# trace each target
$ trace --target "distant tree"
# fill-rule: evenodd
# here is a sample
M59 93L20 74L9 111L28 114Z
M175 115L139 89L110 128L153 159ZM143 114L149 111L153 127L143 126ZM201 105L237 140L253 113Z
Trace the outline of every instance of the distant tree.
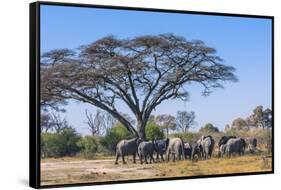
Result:
M229 130L230 129L230 125L228 124L226 124L224 130L225 131Z
M199 132L204 133L215 133L219 132L219 129L212 124L211 123L207 123L207 124L204 125L206 126L201 127L199 131Z
M156 123L156 116L154 115L150 115L149 120L148 118L148 122L152 123Z
M163 129L166 131L166 135L167 137L169 133L169 129L174 130L176 129L176 118L174 116L166 114L159 114L161 115L157 115L155 119L157 125L158 125Z
M53 126L53 123L51 115L47 112L41 112L40 118L40 122L41 132L46 133L52 130Z
M94 42L89 45L82 46L76 52L66 49L53 50L44 54L41 58L40 77L41 105L48 106L53 106L63 102L66 103L68 99L73 99L90 104L103 110L109 113L114 117L133 134L145 140L145 128L150 115L155 108L162 103L168 100L175 99L186 100L188 96L185 86L192 83L196 83L203 86L203 94L207 95L211 93L213 89L222 88L225 81L236 81L237 79L234 74L235 68L222 64L222 59L216 55L216 49L207 46L201 41L189 41L182 37L171 34L163 34L152 36L141 36L131 39L118 39L112 36L105 37ZM124 103L132 112L136 120L136 125L137 129L121 114L118 102Z
M52 131L53 129L56 133L60 133L63 130L68 128L72 128L71 127L68 122L65 118L61 118L60 114L56 113L52 113L51 116L51 121Z
M162 139L164 138L164 134L159 125L156 124L152 122L149 122L147 125L146 130L146 134L147 140L152 140L156 139L154 140Z
M234 120L233 121L231 127L233 129L235 129L240 130L246 128L244 127L248 127L248 125L246 121L242 118L238 118Z
M177 112L176 123L178 128L184 133L185 133L194 125L195 125L196 122L194 121L195 119L195 112L191 111L192 112L183 111L179 111Z
M264 110L263 113L263 117L262 121L263 125L262 124L263 128L267 127L268 128L272 128L272 110L268 108Z
M98 109L94 116L93 114L88 112L89 111L85 110L85 114L87 119L86 123L90 132L91 132L91 135L100 135L101 131L102 131L103 123L104 122L102 112L99 110Z
M259 105L261 106L257 106L253 111L253 114L251 115L246 119L248 123L252 125L253 126L262 127L263 129L266 128L271 128L272 126L272 113L271 109L267 108L268 109L263 110L263 106Z

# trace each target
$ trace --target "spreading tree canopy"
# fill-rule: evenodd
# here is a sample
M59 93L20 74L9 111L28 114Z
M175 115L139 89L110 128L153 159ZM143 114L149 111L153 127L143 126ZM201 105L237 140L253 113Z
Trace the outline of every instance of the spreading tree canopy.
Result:
M108 36L96 41L91 44L83 46L76 50L63 49L53 50L42 55L41 60L41 105L46 106L54 106L60 103L67 102L68 99L73 99L93 105L109 113L128 129L132 133L144 139L145 139L145 127L152 111L160 104L165 101L173 99L179 99L186 100L188 96L188 85L192 83L196 83L203 86L203 94L208 95L214 88L223 88L223 81L236 81L233 67L222 64L222 59L216 55L216 49L207 46L201 41L189 41L182 37L171 34L153 35L140 36L130 39L118 39L113 36ZM116 104L119 100L127 105L134 115L137 123L136 128L123 116Z

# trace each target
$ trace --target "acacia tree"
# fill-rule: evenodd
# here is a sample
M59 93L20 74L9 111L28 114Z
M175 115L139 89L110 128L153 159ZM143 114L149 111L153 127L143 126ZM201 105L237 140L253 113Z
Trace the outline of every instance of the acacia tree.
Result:
M194 121L195 119L195 112L191 111L190 112L184 111L179 111L178 110L176 119L177 125L177 127L184 133L186 133L191 126L195 125L196 122Z
M145 127L152 111L160 104L165 101L172 99L179 99L186 100L188 96L187 84L196 83L203 85L203 94L208 95L214 88L223 87L222 83L225 81L236 81L233 67L222 64L222 59L216 55L216 49L207 46L201 41L189 41L182 37L171 34L162 34L164 35L146 36L142 36L130 39L118 39L112 36L108 36L96 41L92 44L83 46L75 52L71 50L56 50L43 54L41 65L41 103L48 104L48 102L55 103L72 99L91 104L109 113L127 128L132 133L141 138L145 139ZM125 103L132 112L136 119L136 128L120 113L120 109L116 106L118 101ZM57 54L61 56L53 56Z
M252 114L246 119L250 126L251 125L261 127L264 129L265 128L271 128L272 126L272 113L271 109L267 108L268 109L263 110L263 106L259 105L261 106L257 106L253 111L253 114Z

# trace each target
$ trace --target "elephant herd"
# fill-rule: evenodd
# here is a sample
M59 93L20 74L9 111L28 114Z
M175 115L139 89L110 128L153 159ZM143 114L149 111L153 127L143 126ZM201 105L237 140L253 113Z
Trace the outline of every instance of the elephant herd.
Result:
M143 141L139 138L135 138L127 140L121 140L116 146L116 157L115 164L118 164L118 159L122 157L123 164L126 164L125 156L133 155L133 162L136 163L136 156L138 155L141 164L146 163L162 162L166 161L166 162L179 160L185 160L189 159L193 161L200 159L210 159L213 153L215 145L215 141L212 136L208 135L209 136L202 136L196 143L192 145L184 141L180 138L169 138L158 140L147 141ZM249 152L254 153L256 149L257 143L257 138L249 138L245 139L234 136L224 136L219 139L218 145L218 156L221 157L225 156L230 157L233 155L243 155L247 144L248 143ZM156 153L156 158L153 157Z

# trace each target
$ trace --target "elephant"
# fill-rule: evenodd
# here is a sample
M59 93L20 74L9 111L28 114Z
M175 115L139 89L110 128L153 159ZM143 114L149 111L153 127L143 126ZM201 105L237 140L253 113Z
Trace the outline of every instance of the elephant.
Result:
M219 148L222 144L226 144L228 140L234 138L238 138L235 136L222 136L218 143Z
M256 150L257 144L257 139L253 137L254 138L250 138L246 139L248 140L248 148L250 153L254 154Z
M222 157L224 157L222 156L226 153L226 149L227 145L226 144L222 144L219 148L219 156Z
M232 155L236 154L236 153L240 155L244 155L244 150L246 146L246 143L244 139L242 138L237 138L233 139L229 139L226 145L226 153L229 158Z
M155 150L155 146L154 141L144 141L140 143L138 147L138 153L141 165L142 163L143 165L143 158L146 164L148 164L147 158L149 157L150 159L150 163L151 165L151 161L155 162L153 155L153 154Z
M238 137L235 136L222 136L218 143L219 150L218 155L220 158L222 154L220 146L221 147L223 145L225 145L228 141L230 139L234 139ZM225 149L225 146L224 147Z
M189 159L191 159L192 151L192 146L188 143L184 143L184 155L186 160L188 156Z
M201 144L203 152L203 158L206 159L210 158L212 157L212 153L214 148L215 142L213 138L211 137L213 136L206 136L202 139Z
M116 159L115 164L118 164L118 160L121 155L123 163L124 164L126 164L125 160L125 156L132 155L133 155L133 162L136 163L136 155L138 150L138 146L141 142L142 140L139 138L132 138L134 139L124 140L119 141L117 145L116 146Z
M170 154L174 155L173 156L173 161L177 160L181 160L182 158L185 159L184 156L184 145L182 139L178 138L172 138L174 139L170 139L169 142L166 152L166 161L169 162Z
M163 156L165 153L169 144L169 138L165 138L167 139L155 140L154 141L154 145L156 146L154 146L156 154L156 160L159 160L159 155L161 156L161 160L162 162L165 161L163 157Z

